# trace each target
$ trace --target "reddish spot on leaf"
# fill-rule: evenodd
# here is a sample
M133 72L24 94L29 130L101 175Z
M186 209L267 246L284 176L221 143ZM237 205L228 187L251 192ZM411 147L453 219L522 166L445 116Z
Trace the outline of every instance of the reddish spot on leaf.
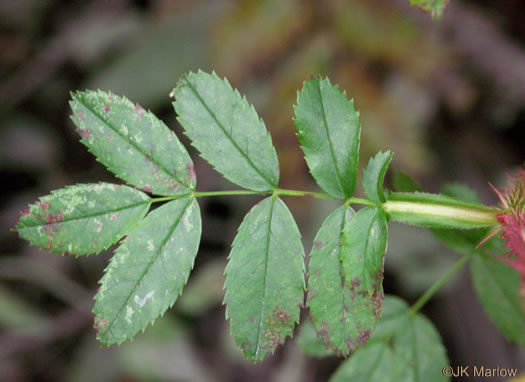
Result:
M196 176L194 168L194 164L192 162L188 162L190 163L187 163L186 167L188 174L191 179L195 179Z
M111 217L111 220L114 221L115 221L117 216L115 215L117 214L113 214Z
M46 216L46 222L49 224L57 223L62 222L64 214L64 210L60 210L58 214L54 215L51 214Z
M30 209L29 208L25 209L22 213L22 216L26 216L30 214Z
M358 278L355 278L351 280L351 287L354 288L359 287L361 282L360 281Z
M110 111L110 106L109 105L105 105L104 108L104 110L106 113Z
M136 103L134 110L134 111L138 113L139 117L143 118L145 113L144 114L144 109L142 107L139 103Z
M368 329L365 330L360 332L359 337L361 344L364 345L368 340L370 336L370 330Z
M82 112L81 112L77 114L77 118L80 120L84 120L85 116L86 115Z
M111 97L110 95L108 98L109 101L112 101L113 99L112 95Z
M114 137L110 135L108 135L107 138L108 141L112 141Z
M318 249L322 249L323 247L323 243L321 241L317 241L313 243L313 246Z
M45 203L40 203L39 205L41 209L45 211L46 210L49 208L50 204L49 202L43 202Z
M143 191L148 193L152 193L152 187L149 185L145 185L142 189Z

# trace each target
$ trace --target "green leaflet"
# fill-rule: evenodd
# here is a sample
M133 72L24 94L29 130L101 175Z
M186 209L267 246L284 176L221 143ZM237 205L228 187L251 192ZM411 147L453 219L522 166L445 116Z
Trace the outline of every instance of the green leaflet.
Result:
M481 204L465 202L445 195L419 192L407 193L385 192L387 200L382 207L391 219L404 223L435 228L441 228L468 229L485 227L498 224L496 217L497 211Z
M370 297L374 296L381 288L383 277L383 261L386 250L388 236L386 215L382 209L373 207L369 207L359 210L345 226L342 238L342 249L340 257L342 263L344 278L347 285L357 294L362 293Z
M119 344L132 337L166 311L168 307L172 306L183 289L192 268L199 244L201 232L201 222L199 206L194 198L181 198L170 202L154 210L133 229L115 253L101 280L93 311L96 315L95 324L98 334L97 338L104 344Z
M480 253L473 256L471 264L471 276L478 298L487 314L493 322L505 336L509 341L525 344L525 312L520 294L520 276L517 271L494 258Z
M225 293L226 318L231 320L231 333L235 336L235 340L246 356L254 361L262 360L268 352L273 352L278 344L282 344L287 336L292 335L294 326L299 319L299 306L303 303L305 283L304 278L304 252L299 231L291 213L283 202L278 197L268 197L253 207L244 219L234 240L226 269Z
M204 158L229 180L242 187L257 191L268 191L277 187L279 178L279 166L277 156L269 134L263 122L259 117L251 104L235 90L231 86L227 80L219 78L215 73L210 74L201 71L185 75L180 79L174 92L176 99L173 105L178 115L178 120L184 128L187 135Z
M403 172L398 170L394 170L392 177L393 187L396 192L408 192L423 191L421 186L413 179L408 175Z
M440 18L443 12L449 1L450 0L410 0L410 4L413 6L416 6L427 12L430 12L433 19L436 20Z
M386 202L383 191L383 186L385 174L392 159L392 153L388 151L384 153L379 152L375 157L371 158L363 173L362 183L366 196L371 200L379 204Z
M402 377L404 376L403 369L406 365L402 362L399 359L386 343L375 343L360 349L347 360L343 362L328 382L343 382L356 381L379 382L394 382L405 381Z
M163 122L158 119L150 112L145 110L138 104L134 105L127 98L100 91L89 91L73 93L70 105L73 111L72 120L78 128L82 143L114 174L127 182L149 193L160 195L176 195L189 193L194 190L196 181L193 164L187 152L173 132L168 129Z
M295 336L297 345L306 356L321 358L334 355L333 351L325 347L323 341L318 337L314 326L311 320L306 320L305 322L301 323L300 327L299 334Z
M82 184L53 191L51 194L40 198L38 202L31 205L22 215L16 227L19 234L33 245L48 249L52 252L59 253L67 252L76 256L101 252L119 240L138 222L143 218L150 206L150 198L145 194L128 186L105 183L96 184Z
M304 83L302 91L298 93L297 104L294 108L295 114L294 122L305 158L312 175L321 188L331 195L340 199L345 199L352 196L355 189L359 157L360 135L359 113L355 111L353 101L349 101L345 93L340 91L338 87L331 84L329 79L314 78Z
M443 376L442 371L443 367L449 365L447 357L439 335L432 323L420 314L413 316L408 314L408 306L399 298L392 296L385 296L383 316L377 324L376 332L365 347L358 349L350 359L344 362L336 372L330 382L361 380L379 381L434 382L446 381L447 377Z
M309 269L307 306L310 310L313 322L318 334L323 340L326 347L331 348L338 354L346 357L359 346L365 344L375 327L377 320L381 313L382 290L374 291L371 298L367 293L361 294L359 289L354 290L357 285L343 282L342 267L340 259L345 256L343 252L349 248L339 244L348 240L345 236L349 234L347 227L356 216L350 207L342 206L333 212L324 222L315 239L310 259Z

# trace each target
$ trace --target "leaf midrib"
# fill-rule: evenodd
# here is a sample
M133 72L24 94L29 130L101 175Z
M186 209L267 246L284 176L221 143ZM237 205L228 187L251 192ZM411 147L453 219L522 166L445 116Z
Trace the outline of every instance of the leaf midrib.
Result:
M257 359L259 353L261 342L261 336L263 323L265 303L266 289L268 270L269 251L271 232L271 226L272 222L275 199L276 198L272 197L271 201L267 233L265 256L264 276L263 283L263 295L261 301L261 312L259 318L259 322L257 335L256 346L255 359Z
M104 335L108 334L111 330L114 325L117 321L118 317L122 314L124 307L128 305L131 298L135 293L139 286L142 282L145 276L148 272L150 268L155 262L162 251L164 246L167 242L179 224L187 209L194 199L190 198L188 202L182 210L180 214L177 218L164 239L160 245L157 251L150 261L146 267L144 271L138 279L133 289L119 309L117 313L111 321L108 326L104 332Z
M223 133L234 147L248 163L264 181L269 185L272 190L275 186L259 169L239 146L231 136L226 130L215 114L210 108L194 87L190 82L187 77L184 77L185 81L188 86L192 91L197 98L219 127Z
M343 341L342 343L343 347L346 347L347 351L346 350L345 355L349 353L351 349L348 349L346 342L346 313L344 308L345 306L345 287L344 283L345 279L342 264L340 260L341 256L342 246L338 246L338 252L337 257L338 261L339 273L342 283L341 281L342 289L341 287L342 297L342 307L343 314L342 337ZM346 218L347 205L345 204L343 208L343 215L341 224L340 228L340 233L338 242L342 242L342 240L344 233Z
M74 98L85 108L104 124L110 128L114 132L124 141L145 157L149 159L161 170L170 178L175 180L178 184L187 189L193 192L193 188L188 186L175 175L177 174L171 174L169 170L161 163L156 160L146 152L142 150L140 146L139 146L122 134L119 130L115 128L110 124L98 113L86 103L84 103L81 97L78 96Z
M145 204L151 203L151 200L144 200L144 201L131 205L103 212L85 215L85 216L74 218L64 218L63 220L55 222L35 224L30 225L24 224L24 226L18 229L41 227L51 225L59 225L65 223L74 222L92 218L108 214L122 211L128 209L132 209Z
M318 81L318 87L321 108L322 116L327 137L331 157L334 164L336 175L337 180L340 188L344 196L346 196L346 191L342 184L341 175L337 163L330 133L326 116L324 104L323 97L321 90L321 81Z

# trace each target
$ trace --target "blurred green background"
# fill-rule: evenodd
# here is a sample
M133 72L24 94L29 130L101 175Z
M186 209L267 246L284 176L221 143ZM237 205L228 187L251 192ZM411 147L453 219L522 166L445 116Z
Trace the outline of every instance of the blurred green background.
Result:
M293 338L262 364L252 365L233 344L222 306L222 275L231 242L244 215L258 198L249 196L199 199L203 213L203 238L193 273L181 298L167 314L129 344L103 349L96 343L90 311L98 282L112 252L84 258L60 257L29 246L11 230L25 206L53 189L76 183L100 181L119 182L96 161L79 142L69 117L69 91L99 88L121 94L155 112L184 142L195 162L199 191L235 188L203 161L182 134L168 96L183 71L202 69L227 77L255 106L270 131L279 156L282 188L317 190L304 161L292 124L293 106L303 81L314 75L328 76L354 99L364 127L361 148L362 165L378 150L392 149L395 153L392 167L413 176L427 191L438 192L444 183L463 182L477 190L488 205L498 202L486 182L504 186L507 174L525 161L525 16L521 0L452 0L440 21L434 23L429 15L409 6L408 0L233 0L83 1L1 0L0 5L0 283L0 381L252 381L303 382L326 381L341 361L333 357L323 359L302 355ZM487 319L475 296L465 271L422 310L435 322L443 337L452 365L476 365L524 368L524 350L508 344ZM424 230L391 223L384 292L399 295L411 303L458 258ZM301 229L307 254L317 229L335 205L330 201L286 199Z

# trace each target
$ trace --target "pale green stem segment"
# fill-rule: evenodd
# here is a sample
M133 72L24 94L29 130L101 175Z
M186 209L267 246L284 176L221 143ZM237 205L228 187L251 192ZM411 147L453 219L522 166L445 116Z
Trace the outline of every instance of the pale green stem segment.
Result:
M448 280L468 262L474 253L473 251L462 256L450 269L429 288L411 307L408 312L409 315L415 315L433 296Z
M152 203L162 202L188 197L192 195L196 198L205 197L223 196L242 195L262 195L285 196L314 197L312 198L339 200L339 199L328 194L324 193L295 190L279 189L278 188L274 190L264 191L236 190L213 191L205 192L197 192L172 196L153 198ZM375 202L362 198L352 197L345 201L347 205L352 204L358 204L372 206L376 206Z
M396 201L390 200L383 203L383 208L388 214L392 214L395 221L396 213L407 215L411 215L415 217L430 217L438 219L440 218L447 220L483 226L495 225L499 224L497 218L498 210L478 209L458 206L444 205L433 203L428 203L404 201Z

